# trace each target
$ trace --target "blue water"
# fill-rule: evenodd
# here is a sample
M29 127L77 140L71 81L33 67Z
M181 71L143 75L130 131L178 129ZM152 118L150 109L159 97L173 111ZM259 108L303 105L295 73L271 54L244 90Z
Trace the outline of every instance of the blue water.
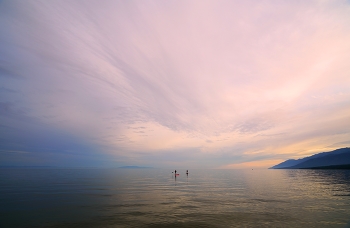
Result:
M0 227L163 227L350 227L350 170L191 170L187 177L184 170L178 170L181 175L175 178L170 170L152 169L138 169L134 170L122 169L0 169Z

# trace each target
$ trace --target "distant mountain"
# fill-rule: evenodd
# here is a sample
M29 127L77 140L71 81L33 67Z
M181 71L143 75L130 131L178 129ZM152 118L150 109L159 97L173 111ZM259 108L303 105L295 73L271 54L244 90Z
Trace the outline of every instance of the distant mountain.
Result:
M342 148L330 152L326 152L320 153L307 157L300 159L294 160L296 159L290 159L283 162L270 168L271 169L349 169L350 165L350 148Z
M303 159L294 160L296 159L290 159L288 160L287 160L279 164L269 168L272 169L280 169L290 167L298 164L302 162L301 160ZM304 159L306 159L305 157Z
M12 165L8 165L6 166L0 166L0 168L6 168L21 169L54 169L59 167L51 166L18 166Z
M324 152L320 153L307 157L299 159L290 159L283 162L270 168L270 169L274 169L287 168L297 165L311 159L322 157L328 154L328 153L332 153L333 151L331 152Z
M147 167L133 166L123 166L118 168L129 169L150 169L153 167Z

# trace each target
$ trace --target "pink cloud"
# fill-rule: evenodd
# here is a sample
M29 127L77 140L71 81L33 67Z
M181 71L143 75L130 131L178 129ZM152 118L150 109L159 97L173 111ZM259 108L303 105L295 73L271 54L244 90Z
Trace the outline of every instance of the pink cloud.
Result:
M279 2L262 2L198 1L188 2L174 1L146 3L139 1L117 2L91 2L82 5L75 2L22 2L4 3L13 13L2 14L2 39L10 43L4 67L9 73L16 65L16 74L26 78L25 82L3 79L6 90L22 91L27 96L18 98L14 96L2 99L27 110L29 116L39 119L54 128L64 129L100 146L102 152L115 154L136 159L136 151L144 150L153 155L180 148L196 148L205 156L209 155L218 159L217 166L232 164L224 156L240 153L241 159L234 162L256 162L250 157L244 157L256 151L272 160L310 153L345 140L350 134L348 121L350 96L349 59L350 47L349 4L343 1ZM133 132L130 127L147 127L141 132Z

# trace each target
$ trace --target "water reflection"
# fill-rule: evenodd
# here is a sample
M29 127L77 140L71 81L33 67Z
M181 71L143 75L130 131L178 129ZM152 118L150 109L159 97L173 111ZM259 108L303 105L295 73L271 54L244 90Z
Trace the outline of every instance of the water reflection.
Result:
M181 227L185 226L192 227L344 227L348 222L350 217L349 176L349 171L317 170L191 170L191 181L188 175L175 176L170 170L47 170L45 171L21 171L0 173L1 182L0 189L2 206L0 211L2 219L0 223L0 227L24 227L29 226L40 227Z
M335 196L350 196L350 170L319 170L301 169L296 170L285 170L286 174L292 181L303 182L306 186L313 187L315 192L319 192L321 191L326 194L331 194Z

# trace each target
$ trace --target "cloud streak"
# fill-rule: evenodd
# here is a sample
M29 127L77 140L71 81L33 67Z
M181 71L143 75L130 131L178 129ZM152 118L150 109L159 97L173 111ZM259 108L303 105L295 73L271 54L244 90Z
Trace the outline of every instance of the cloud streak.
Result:
M331 145L348 142L350 125L348 120L350 115L350 68L348 62L350 55L350 5L345 1L273 2L239 1L149 1L87 1L83 5L78 1L63 2L57 1L37 1L33 2L3 1L0 14L1 41L0 49L1 113L1 140L19 143L18 138L23 127L14 123L18 120L32 124L31 129L39 125L44 126L35 133L50 132L47 147L57 151L57 155L64 157L54 135L59 131L69 142L67 148L91 148L87 154L107 157L116 164L137 164L161 167L185 164L192 167L233 167L237 164L259 164L263 166L272 160L303 156L330 149ZM8 113L8 107L22 112L20 116ZM14 145L1 149L20 150ZM5 127L13 128L13 135L7 133ZM21 143L22 149L29 146L29 142ZM36 146L43 142L34 139ZM72 141L78 138L78 145Z

